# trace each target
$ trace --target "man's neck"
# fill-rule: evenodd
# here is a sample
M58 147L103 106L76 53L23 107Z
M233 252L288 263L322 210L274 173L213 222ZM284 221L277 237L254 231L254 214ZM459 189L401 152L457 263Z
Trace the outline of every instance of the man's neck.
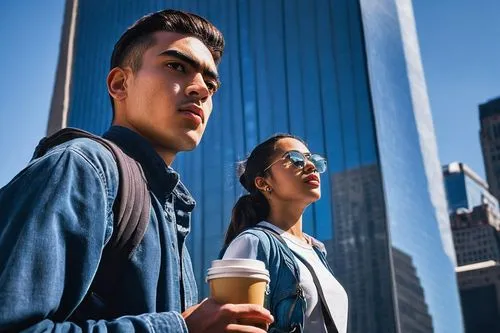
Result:
M171 166L176 156L176 152L172 152L161 147L155 146L153 143L153 147L154 149L158 154L165 162L168 166Z
M150 143L153 148L166 164L167 166L171 166L176 156L177 152L172 151L160 146L155 144L152 142L146 137L140 133L137 129L132 126L127 122L121 121L117 118L115 118L112 123L112 126L119 126L127 128L141 136Z

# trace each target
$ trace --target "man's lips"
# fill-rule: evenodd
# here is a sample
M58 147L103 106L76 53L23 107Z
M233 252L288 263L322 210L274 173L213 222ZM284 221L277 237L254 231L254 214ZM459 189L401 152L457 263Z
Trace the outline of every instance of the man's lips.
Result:
M179 111L184 112L188 112L193 114L201 118L203 124L204 122L204 113L202 108L198 105L194 103L183 104L179 109Z

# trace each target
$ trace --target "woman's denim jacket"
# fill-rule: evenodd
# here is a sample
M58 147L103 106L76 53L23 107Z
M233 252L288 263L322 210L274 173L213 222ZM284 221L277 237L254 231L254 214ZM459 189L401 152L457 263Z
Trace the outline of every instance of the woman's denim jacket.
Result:
M266 296L265 307L270 310L275 320L268 331L274 333L294 332L298 333L304 331L303 326L306 306L306 302L300 282L300 274L299 267L293 254L281 237L265 227L256 226L246 230L241 234L249 234L258 238L259 242L256 259L264 262L270 274L270 286ZM313 247L321 260L330 271L332 271L326 259L326 251L324 245L320 242L313 239ZM222 257L226 249L222 249L220 257Z

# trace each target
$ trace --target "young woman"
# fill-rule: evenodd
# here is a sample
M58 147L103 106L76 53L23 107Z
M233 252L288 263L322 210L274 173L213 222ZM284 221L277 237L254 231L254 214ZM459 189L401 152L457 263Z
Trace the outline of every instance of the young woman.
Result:
M287 134L280 134L272 137L255 147L243 165L240 183L249 193L239 198L233 209L231 222L226 234L225 246L222 252L224 259L237 258L257 259L265 262L271 277L269 292L266 298L266 306L271 312L275 320L268 332L334 332L345 333L347 329L347 319L348 299L345 291L335 278L326 260L326 252L323 244L302 231L302 215L306 207L321 198L319 174L326 171L326 159L316 154L311 154L305 144L300 138Z

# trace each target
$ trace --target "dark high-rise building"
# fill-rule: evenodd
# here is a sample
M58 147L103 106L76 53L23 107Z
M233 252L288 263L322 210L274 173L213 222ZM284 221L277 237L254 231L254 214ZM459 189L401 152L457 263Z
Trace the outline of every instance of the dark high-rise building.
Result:
M462 163L455 162L443 167L443 172L449 207L450 221L458 266L456 270L459 284L461 304L465 325L466 333L491 333L500 332L500 272L499 268L500 256L500 213L498 201L489 191L488 186L475 172Z
M500 218L497 210L496 212L486 204L474 207L471 211L459 210L450 214L450 220L453 236L458 266L466 265L487 260L494 260L500 262L500 249L499 245L500 235Z
M397 295L397 300L400 311L400 324L401 332L408 332L421 333L434 332L432 324L432 319L428 311L428 307L425 300L425 294L420 282L416 268L413 264L411 257L395 248L392 250L394 265L400 267L396 272L395 278L399 287Z
M414 305L423 320L424 332L454 333L463 332L461 312L454 269L455 259L432 121L419 51L411 2L407 0L225 0L141 1L87 0L76 3L69 83L67 121L61 123L101 133L110 125L111 111L105 83L111 51L114 43L124 29L142 14L167 7L192 11L206 17L221 29L226 38L227 48L219 68L223 85L214 99L214 110L202 143L195 151L179 155L174 165L198 202L194 214L189 246L201 293L206 294L205 273L210 261L217 257L234 202L242 192L236 177L236 162L243 159L256 143L276 132L290 132L304 138L312 151L327 155L329 169L322 177L322 199L307 209L304 218L304 230L326 243L336 275L346 288L350 298L349 333L379 333L408 332L408 312L399 301L401 294L420 299ZM410 294L406 280L422 288ZM398 260L396 250L406 255L405 260Z
M377 332L380 328L379 318L383 318L387 323L392 322L391 314L394 308L393 299L387 299L387 295L392 295L393 284L391 274L396 274L386 269L390 261L390 252L388 246L387 220L384 204L384 196L379 166L374 164L331 174L333 220L339 223L334 224L334 238L331 243L332 250L329 259L331 266L342 269L341 280L348 293L351 311L350 315L351 327L354 332ZM368 318L361 318L367 313L374 314Z
M479 105L480 131L480 138L486 176L491 192L496 198L500 198L500 96L483 104Z
M462 266L456 268L460 290L460 295L465 326L466 333L496 333L500 332L500 264L492 260Z

